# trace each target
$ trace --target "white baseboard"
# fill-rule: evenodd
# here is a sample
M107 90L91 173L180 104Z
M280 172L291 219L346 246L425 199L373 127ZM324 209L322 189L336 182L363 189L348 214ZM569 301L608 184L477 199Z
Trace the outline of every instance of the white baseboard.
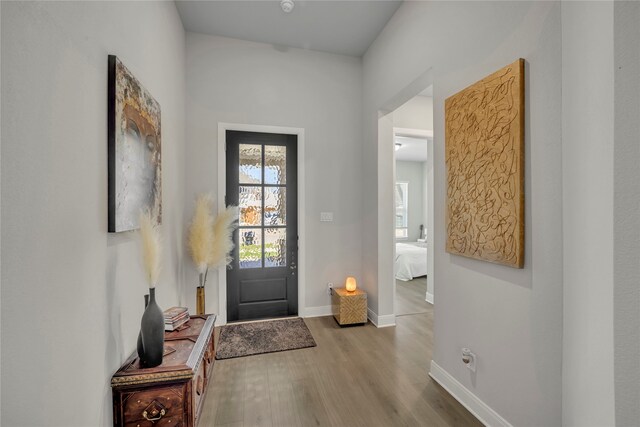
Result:
M308 307L304 308L303 312L300 313L300 317L310 318L311 317L317 317L328 316L332 315L332 308L331 304L326 306Z
M369 320L378 328L395 326L395 315L389 315L379 316L375 313L368 307L367 312Z
M432 293L428 293L427 291L425 301L431 304L434 304L434 295Z
M484 424L490 427L498 426L507 427L513 427L510 423L503 418L468 389L442 368L432 359L429 375L453 396L457 400Z
M392 314L390 315L378 316L378 322L376 326L379 328L396 326L395 320L395 316L396 315Z

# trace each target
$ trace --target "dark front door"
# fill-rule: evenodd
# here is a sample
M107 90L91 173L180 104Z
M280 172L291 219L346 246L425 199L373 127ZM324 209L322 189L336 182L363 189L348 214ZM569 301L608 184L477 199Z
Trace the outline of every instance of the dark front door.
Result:
M239 131L226 131L226 190L227 204L239 206L239 226L234 235L233 263L227 273L227 317L229 321L292 315L296 315L298 295L297 282L297 136Z

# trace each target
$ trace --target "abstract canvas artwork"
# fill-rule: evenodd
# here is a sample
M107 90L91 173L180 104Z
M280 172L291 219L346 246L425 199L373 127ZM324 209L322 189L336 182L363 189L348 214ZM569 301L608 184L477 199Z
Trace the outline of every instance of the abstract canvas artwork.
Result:
M108 88L108 154L109 192L108 232L118 232L139 229L139 215L142 210L149 209L159 224L161 220L161 116L160 105L122 63L116 56L109 55Z
M450 253L520 268L524 266L524 60L520 59L448 98L445 102L445 159L447 171L447 208L446 221L447 233L446 250Z

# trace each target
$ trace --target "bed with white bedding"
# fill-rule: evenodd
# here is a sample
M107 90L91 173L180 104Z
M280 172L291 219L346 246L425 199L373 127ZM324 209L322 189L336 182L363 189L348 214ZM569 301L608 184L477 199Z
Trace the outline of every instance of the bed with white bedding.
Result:
M427 250L426 243L418 242L407 242L403 243L397 242L396 247L395 264L394 266L396 279L404 281L408 281L427 274Z

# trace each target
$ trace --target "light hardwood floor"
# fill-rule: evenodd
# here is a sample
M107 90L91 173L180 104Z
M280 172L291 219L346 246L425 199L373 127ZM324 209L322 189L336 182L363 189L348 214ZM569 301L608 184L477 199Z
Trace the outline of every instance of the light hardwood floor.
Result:
M427 280L425 276L408 281L396 280L396 315L401 316L411 314L426 313L432 310L432 305L425 301L427 286Z
M316 341L318 347L217 361L214 366L213 379L207 395L200 426L382 426L479 426L483 425L427 375L432 351L433 312L429 309L426 313L397 317L397 327L377 328L371 324L341 328L331 316L304 319Z

